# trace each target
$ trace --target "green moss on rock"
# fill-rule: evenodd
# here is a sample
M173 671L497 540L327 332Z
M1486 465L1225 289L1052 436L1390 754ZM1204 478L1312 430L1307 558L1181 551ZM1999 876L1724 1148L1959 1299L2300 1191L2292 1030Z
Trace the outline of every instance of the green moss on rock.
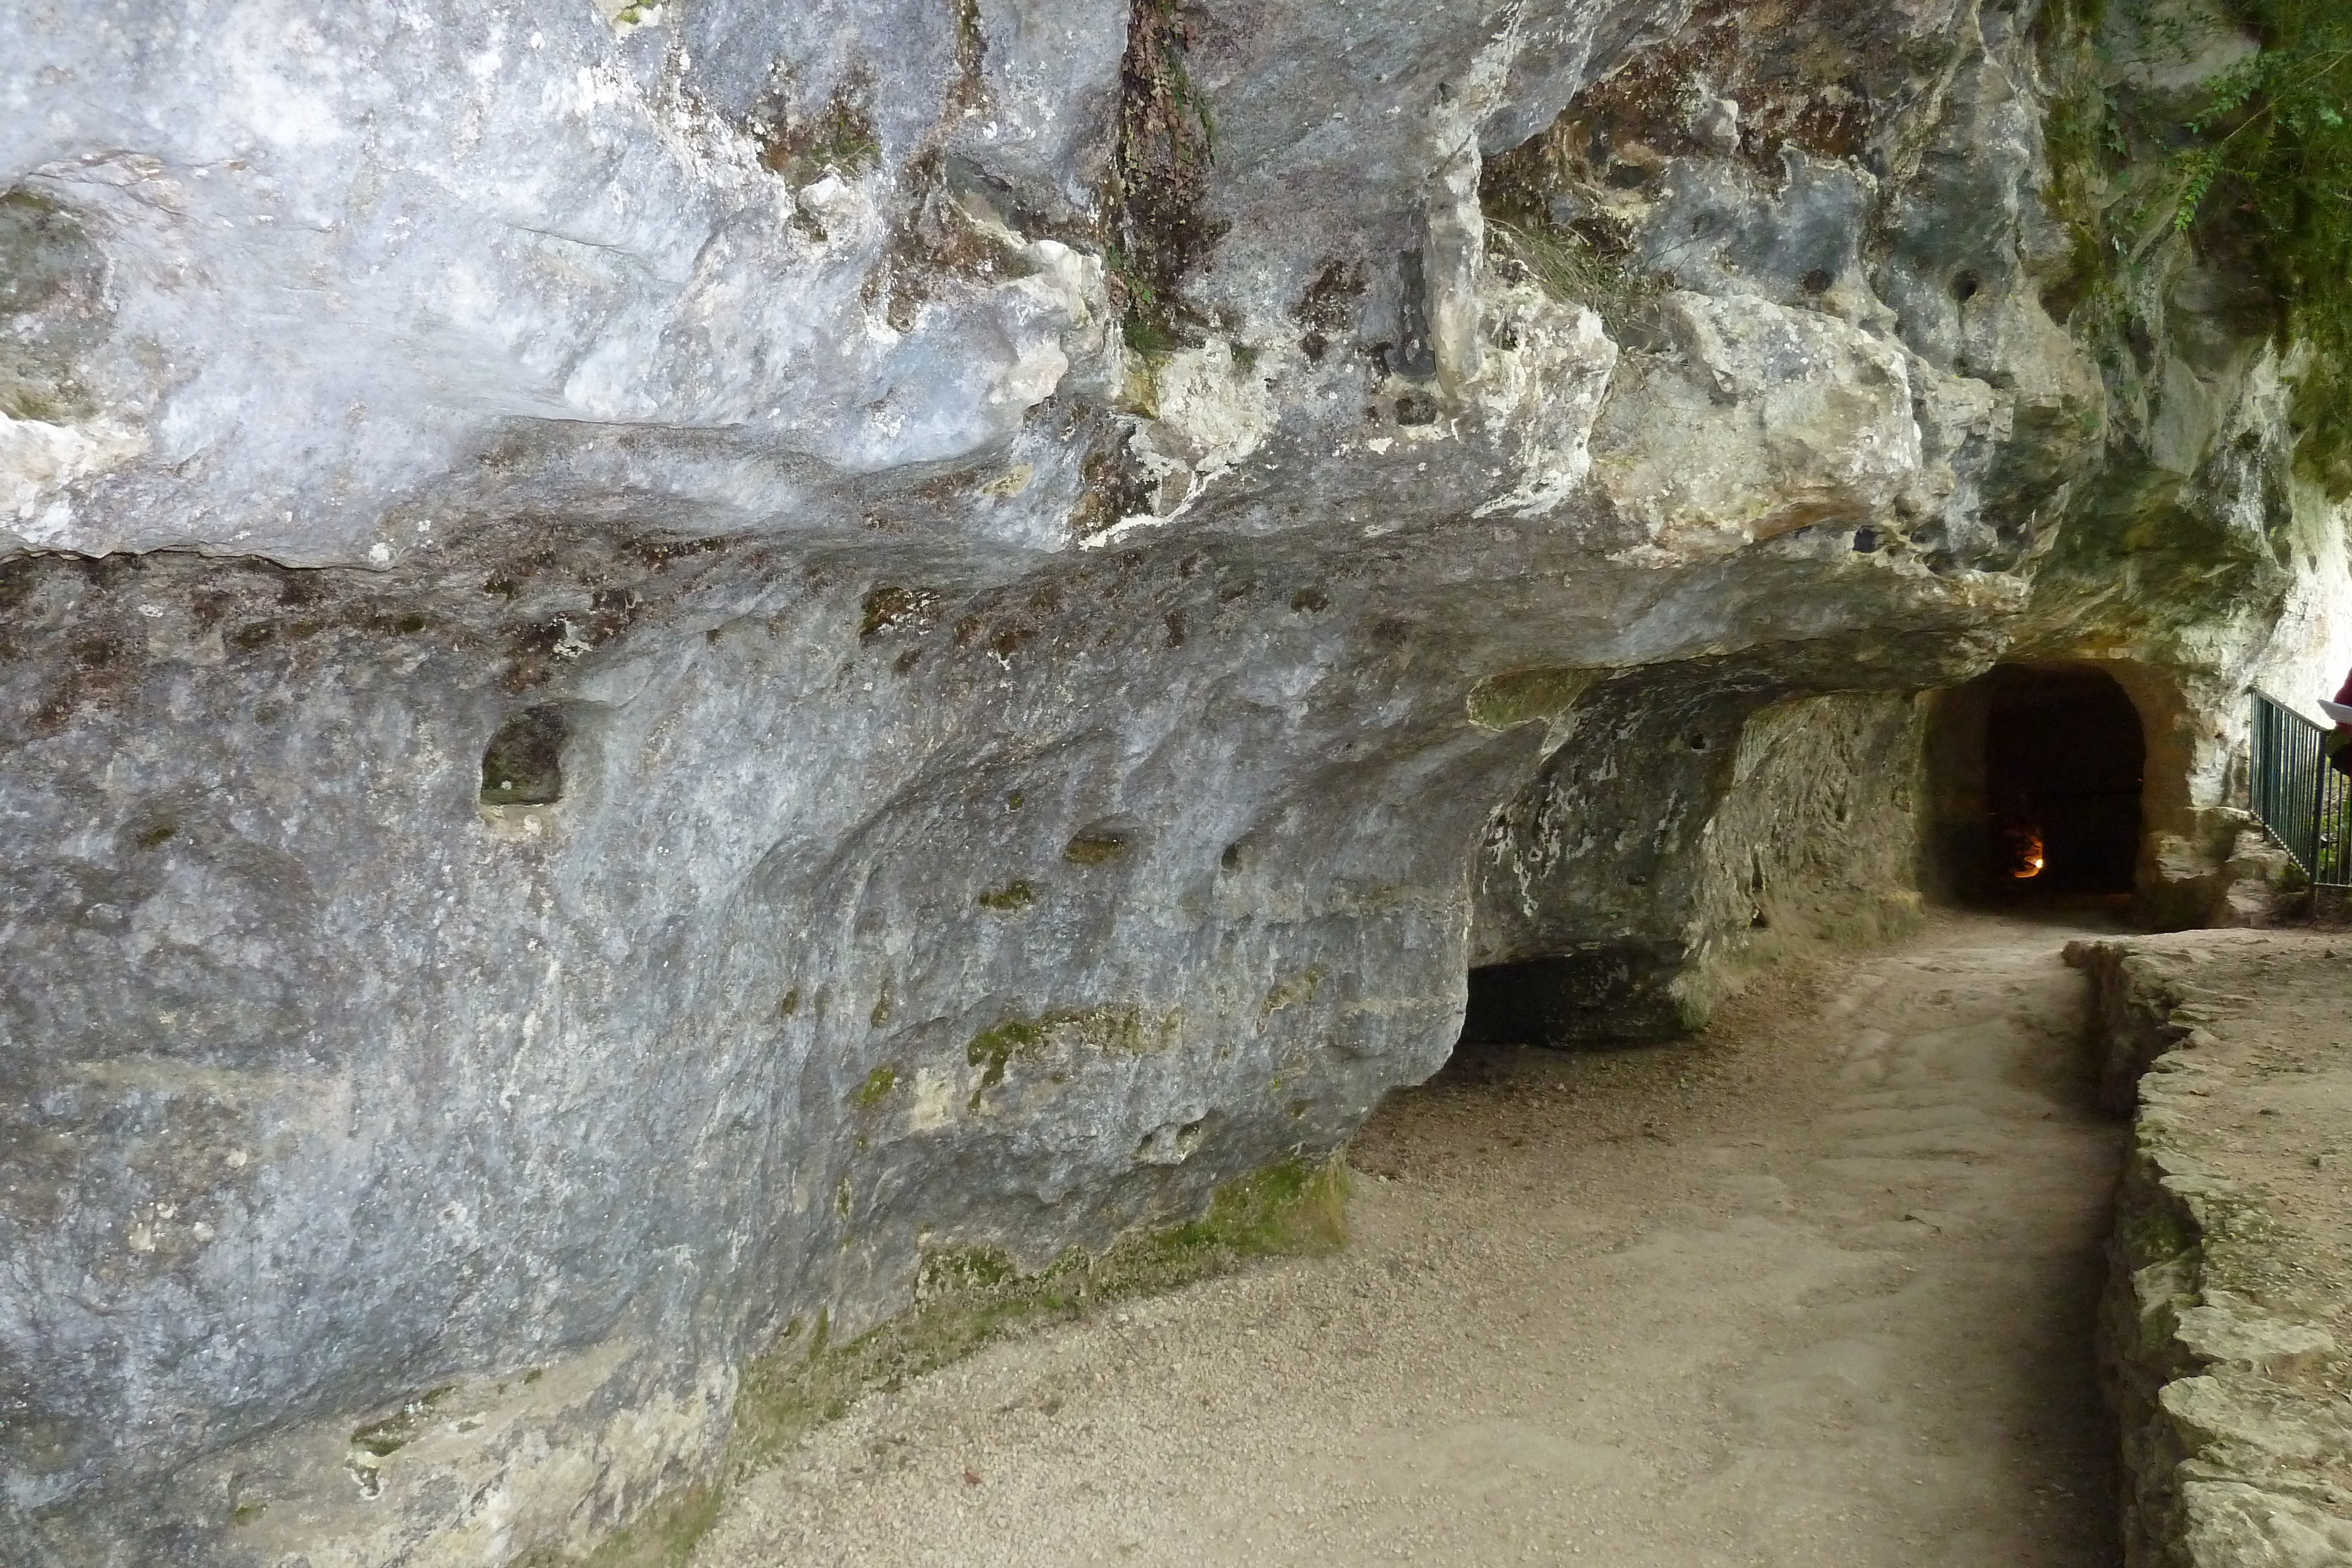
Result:
M977 1111L986 1092L1003 1082L1013 1061L1040 1060L1051 1054L1092 1051L1108 1055L1149 1055L1172 1047L1181 1034L1184 1014L1181 1008L1154 1016L1134 1003L1118 1003L1088 1009L1052 1011L1033 1019L1013 1017L975 1035L966 1045L966 1063L984 1071L970 1099L971 1107Z
M603 1539L585 1558L573 1556L556 1547L543 1547L509 1561L506 1568L673 1568L685 1563L717 1520L724 1496L722 1486L706 1479L680 1487L663 1494L629 1523Z
M1107 831L1087 831L1075 835L1065 847L1063 858L1074 863L1092 867L1120 858L1129 851L1129 842L1125 835Z
M898 1072L893 1065L886 1063L876 1068L867 1077L856 1096L856 1103L860 1109L873 1110L887 1101L896 1087Z
M1220 1186L1200 1218L1168 1228L1130 1232L1098 1254L1073 1249L1036 1273L1023 1273L1009 1254L984 1247L929 1253L918 1272L917 1301L911 1311L845 1344L828 1345L822 1325L805 1336L793 1335L746 1370L722 1476L732 1482L772 1462L813 1427L842 1416L866 1393L895 1388L1012 1333L1078 1320L1103 1304L1229 1272L1250 1259L1280 1255L1326 1255L1346 1245L1346 1174L1342 1163L1293 1159Z
M1569 709L1607 671L1559 667L1514 671L1485 678L1473 686L1466 703L1467 716L1475 726L1500 732L1530 722L1553 719Z
M981 1094L1003 1080L1009 1063L1016 1058L1034 1054L1045 1038L1040 1024L1016 1019L1007 1020L973 1037L967 1046L967 1063L985 1070L972 1098L976 1108Z
M1037 902L1038 894L1034 885L1025 880L1015 880L998 888L985 891L977 895L976 902L981 907L1001 913L1013 913L1027 909Z

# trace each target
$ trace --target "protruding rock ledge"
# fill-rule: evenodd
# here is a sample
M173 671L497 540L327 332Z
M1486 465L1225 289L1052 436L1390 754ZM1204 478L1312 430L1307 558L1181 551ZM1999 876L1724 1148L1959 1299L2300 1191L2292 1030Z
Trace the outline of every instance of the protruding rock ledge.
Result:
M2352 1055L2347 1055L2342 1007L2352 969L2352 938L2324 933L2206 933L2069 945L2067 959L2094 977L2110 1102L2135 1110L2134 1134L2119 1194L2100 1338L2101 1369L2122 1427L2124 1534L2128 1568L2305 1568L2352 1561Z

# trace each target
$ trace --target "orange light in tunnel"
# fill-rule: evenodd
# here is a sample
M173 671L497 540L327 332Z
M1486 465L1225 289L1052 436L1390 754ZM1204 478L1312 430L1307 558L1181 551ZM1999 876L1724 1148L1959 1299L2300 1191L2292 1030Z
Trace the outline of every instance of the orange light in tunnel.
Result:
M2018 868L2012 872L2013 878L2020 880L2032 879L2041 873L2046 864L2043 841L2038 831L2027 830L2020 835L2017 846L2018 855Z

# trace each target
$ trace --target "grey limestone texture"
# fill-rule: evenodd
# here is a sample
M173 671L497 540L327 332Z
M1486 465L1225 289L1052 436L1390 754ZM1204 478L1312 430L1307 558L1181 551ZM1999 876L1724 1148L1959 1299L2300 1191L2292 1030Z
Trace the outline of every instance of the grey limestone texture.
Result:
M1196 1213L1221 1182L1338 1148L1383 1092L1433 1071L1461 1031L1472 965L1538 965L1557 1038L1650 1038L1698 1021L1744 963L1903 920L1939 690L2009 659L2102 661L2150 726L2149 917L2202 919L2243 822L2228 809L2247 681L2312 688L2351 638L2341 509L2293 472L2285 359L2242 276L2171 244L2118 360L2084 346L2042 125L2084 70L2116 93L2178 90L1980 0L1763 6L1663 0L800 0L23 1L0 13L0 1563L51 1565L485 1563L571 1558L716 1464L743 1366L795 1322L848 1335L903 1310L924 1257L983 1247L1026 1267Z
M2343 969L2352 944L2343 932L2231 933L2072 944L2067 956L2094 979L2096 1032L2107 1054L2106 1094L2133 1112L2133 1135L2119 1199L2099 1337L2103 1375L2123 1427L2125 1556L2129 1568L2319 1568L2352 1558L2352 1431L2347 1285L2352 1285L2352 1207L2346 1200L2352 1082L2340 1010Z

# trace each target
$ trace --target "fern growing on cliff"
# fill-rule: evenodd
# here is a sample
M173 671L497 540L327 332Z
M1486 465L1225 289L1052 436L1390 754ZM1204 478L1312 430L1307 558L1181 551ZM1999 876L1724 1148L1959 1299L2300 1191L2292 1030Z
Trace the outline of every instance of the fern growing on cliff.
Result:
M2227 16L2163 0L2045 0L2035 21L2056 87L2045 125L2052 212L2074 233L2074 264L2046 298L2098 351L2126 401L2146 391L2135 342L2160 330L2162 278L2181 247L2191 246L2224 275L2243 278L2266 303L2280 347L2294 350L2298 463L2338 498L2352 494L2352 4L2345 0L2226 0ZM2170 78L2202 59L2223 61L2183 109L2177 95L2118 88L2118 66L2159 67Z
M2306 460L2332 494L2352 494L2352 7L2343 0L2241 0L2242 15L2260 47L2208 83L2204 103L2186 126L2155 198L2156 215L2177 233L2220 222L2249 231L2254 257L2278 303L2280 337L2305 346L2310 359L2300 373L2295 411Z

